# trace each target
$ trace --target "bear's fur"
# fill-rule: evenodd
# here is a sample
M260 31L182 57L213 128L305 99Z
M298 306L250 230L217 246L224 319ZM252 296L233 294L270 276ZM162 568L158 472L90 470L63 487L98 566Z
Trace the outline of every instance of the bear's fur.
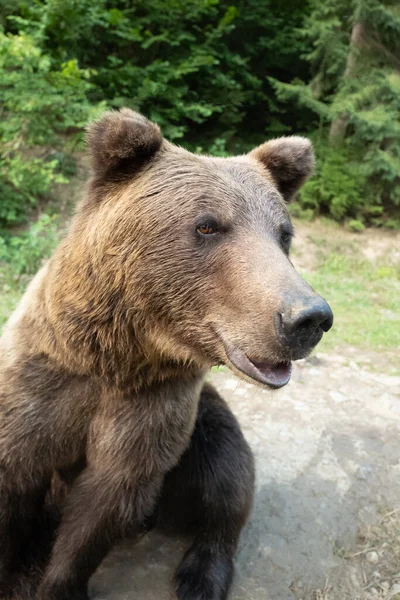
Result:
M233 575L233 558L241 530L247 519L251 508L254 484L254 467L252 453L242 434L239 425L227 405L210 384L205 384L201 392L195 427L188 447L177 465L165 477L160 496L152 513L133 534L137 537L155 527L168 535L178 535L190 536L193 540L181 563L175 578L175 586L179 599L206 597L215 600L226 597ZM29 533L29 543L18 557L7 600L35 600L37 588L50 555L68 492L85 464L70 469L55 473L43 504Z
M116 540L128 535L138 535L152 525L193 532L195 538L176 574L176 592L179 600L223 600L227 596L233 572L232 561L240 533L251 509L254 477L252 455L231 412L215 391L202 383L208 367L225 363L243 378L251 379L256 365L268 372L308 353L310 346L289 347L282 342L276 317L284 300L294 312L317 296L298 276L287 257L292 233L286 203L313 169L312 145L301 137L284 138L263 144L248 155L227 159L196 156L166 141L157 126L129 109L108 113L88 128L87 139L92 161L92 177L69 230L49 263L38 273L6 327L0 345L0 597L32 598L39 578L36 600L86 600L88 580ZM64 499L52 507L51 493L58 475L68 488Z

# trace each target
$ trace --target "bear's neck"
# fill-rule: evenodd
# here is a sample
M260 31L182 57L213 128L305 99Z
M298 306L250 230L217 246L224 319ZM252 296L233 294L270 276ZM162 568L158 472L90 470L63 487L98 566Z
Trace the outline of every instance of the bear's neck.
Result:
M168 355L163 356L158 353L154 341L154 335L150 335L142 311L132 308L126 309L118 289L107 289L103 281L96 283L85 270L85 266L78 272L66 272L65 265L61 269L56 260L52 260L41 282L37 295L38 305L36 325L38 336L34 343L38 351L46 353L59 364L76 374L97 377L114 386L122 387L138 388L177 377L203 376L204 369L200 368L191 360L179 361Z

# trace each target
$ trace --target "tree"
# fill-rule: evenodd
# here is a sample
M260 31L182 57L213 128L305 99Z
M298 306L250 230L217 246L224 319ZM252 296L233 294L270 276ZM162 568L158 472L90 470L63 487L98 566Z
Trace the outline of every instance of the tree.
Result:
M303 205L314 210L329 211L337 220L349 215L360 220L379 224L384 220L395 225L399 216L400 195L400 7L395 0L314 0L313 9L306 19L301 33L309 42L311 49L306 56L311 65L312 77L309 82L274 83L279 97L306 107L320 119L320 129L316 141L320 156L319 170L316 178L305 187L302 198Z
M363 39L365 36L365 27L363 21L357 21L353 24L351 36L346 67L343 76L343 80L346 81L350 80L356 76L357 68L357 58L362 49L363 43ZM333 119L330 127L329 138L331 145L341 145L344 140L349 119L349 113L342 113Z

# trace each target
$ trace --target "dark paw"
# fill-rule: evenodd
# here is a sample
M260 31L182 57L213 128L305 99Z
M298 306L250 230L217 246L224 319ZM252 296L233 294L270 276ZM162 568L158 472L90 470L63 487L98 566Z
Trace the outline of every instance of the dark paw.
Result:
M208 547L200 548L195 546L187 552L178 569L175 576L176 588L176 593L179 600L226 600L231 586L234 572L233 561L229 556L215 552Z
M10 591L12 587L12 580L9 574L5 575L3 572L3 575L0 569L0 599L7 598Z
M89 600L88 594L78 591L76 592L72 592L67 595L63 594L61 595L57 595L51 591L49 594L41 594L37 596L37 600Z
M8 600L9 596L10 588L10 586L5 584L0 583L0 598L3 600L3 599Z

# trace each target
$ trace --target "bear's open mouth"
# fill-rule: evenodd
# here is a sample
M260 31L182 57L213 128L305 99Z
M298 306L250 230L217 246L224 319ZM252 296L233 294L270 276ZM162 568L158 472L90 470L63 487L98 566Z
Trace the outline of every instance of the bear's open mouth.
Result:
M292 369L292 365L291 361L275 363L272 361L253 361L243 352L239 349L235 348L226 349L228 360L235 368L248 377L258 382L275 389L285 386L290 380Z

